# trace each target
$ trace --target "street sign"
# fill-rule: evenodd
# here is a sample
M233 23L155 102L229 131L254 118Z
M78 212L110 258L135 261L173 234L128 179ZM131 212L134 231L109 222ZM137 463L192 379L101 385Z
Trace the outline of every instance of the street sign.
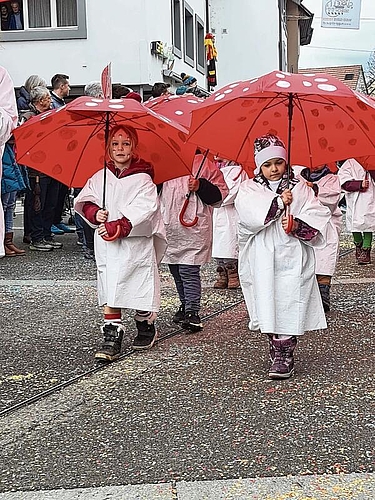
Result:
M321 27L328 28L355 29L359 29L360 25L360 20L361 0L322 0L322 14Z

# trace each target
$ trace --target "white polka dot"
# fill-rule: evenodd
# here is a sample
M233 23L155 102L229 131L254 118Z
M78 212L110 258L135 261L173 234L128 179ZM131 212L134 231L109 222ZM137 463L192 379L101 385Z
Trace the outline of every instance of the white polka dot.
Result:
M246 88L242 88L244 89L241 91L246 92L249 90L249 87L244 87Z
M218 101L224 98L225 96L225 94L219 94L215 99L215 101Z
M258 81L260 79L256 78L254 79L253 79L248 83L252 84Z
M234 83L230 85L229 84L229 88L234 88L238 86L240 84L238 83Z
M108 107L112 109L123 109L126 107L122 104L109 104Z
M304 81L302 82L305 87L311 87L312 85L312 83L308 81Z
M103 101L105 100L101 99L94 98L90 100L93 102L100 103L105 102Z
M109 103L118 103L123 102L123 99L111 99L110 98ZM95 102L104 102L99 100L98 100Z
M330 81L326 78L315 78L314 81L317 82L327 82Z
M87 102L86 101L85 106L92 107L97 107L99 104L95 102Z
M290 82L284 81L278 81L277 83L276 81L276 86L283 88L289 88L291 86Z
M184 114L184 112L180 110L176 110L175 113L176 115L180 115L179 116Z
M336 86L328 84L319 84L318 87L321 90L329 92L333 92L337 90L338 90Z
M280 78L284 79L285 77L285 75L281 73L276 73L276 75L274 75L278 78Z
M223 92L226 94L228 94L234 91L232 89L228 89Z
M201 99L201 101L189 99L188 98L187 102L193 104L200 104L198 103L203 101Z
M317 74L311 73L307 73L309 74L303 74L303 76L309 77L313 77Z

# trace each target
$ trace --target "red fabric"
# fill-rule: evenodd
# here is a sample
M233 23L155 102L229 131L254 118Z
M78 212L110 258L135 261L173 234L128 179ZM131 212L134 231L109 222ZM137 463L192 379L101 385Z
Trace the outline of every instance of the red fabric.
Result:
M82 209L85 217L88 221L95 225L99 223L96 219L96 214L100 207L92 202L85 202Z
M131 175L139 173L145 173L149 175L153 180L154 176L154 169L152 165L142 159L137 160L133 159L129 167L121 171L115 167L114 163L111 161L107 163L107 167L116 177L121 178Z
M132 228L132 224L131 223L126 217L122 217L121 219L113 220L115 221L105 222L105 226L108 234L110 236L114 236L116 233L118 225L119 227L120 225L120 233L118 237L119 238L123 238L129 235L130 232Z
M292 97L293 109L290 152L290 165L304 165L308 167L323 165L334 161L373 153L375 145L375 101L353 90L335 78L325 74L302 75L275 71L261 77L229 84L214 93L193 110L188 141L200 147L208 148L224 158L238 162L252 175L254 164L254 138L270 133L277 135L287 144L289 127L288 118L288 110L289 98Z
M135 100L123 98L114 102L107 99L95 99L88 97L79 97L60 109L48 111L30 119L26 123L15 129L14 133L17 149L17 161L50 176L68 186L82 187L93 174L103 168L105 159L105 132L108 117L109 128L118 125L129 125L136 129L139 138L138 153L147 162L152 163L155 173L153 181L157 184L178 177L191 174L195 150L186 146L187 129L175 122L171 123L157 112L153 112Z
M117 313L108 313L104 314L104 319L108 321L115 320L121 320L121 310Z

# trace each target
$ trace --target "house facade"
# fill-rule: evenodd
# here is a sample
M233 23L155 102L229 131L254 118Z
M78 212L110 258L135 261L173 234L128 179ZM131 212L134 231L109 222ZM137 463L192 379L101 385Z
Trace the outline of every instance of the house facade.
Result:
M218 53L217 64L218 88L234 80L244 79L276 69L288 69L288 51L292 54L292 48L288 46L287 17L288 3L302 3L295 0L234 0L168 0L133 2L126 0L114 0L107 2L80 0L21 0L0 3L10 11L17 2L22 13L21 29L11 29L2 23L0 37L1 63L10 72L16 87L20 87L29 75L38 74L49 83L52 75L56 73L69 74L71 84L79 93L87 82L99 79L103 69L110 61L112 68L112 82L125 84L146 95L155 81L165 81L175 87L181 84L180 74L184 72L195 77L201 89L207 89L206 62L204 39L206 32L213 32Z

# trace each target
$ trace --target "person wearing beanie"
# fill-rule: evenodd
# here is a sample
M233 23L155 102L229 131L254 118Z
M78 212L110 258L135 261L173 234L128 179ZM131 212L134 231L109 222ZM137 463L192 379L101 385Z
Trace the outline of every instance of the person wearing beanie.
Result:
M142 102L142 98L140 94L139 93L134 91L131 91L123 97L126 99L133 99L139 102L140 103Z
M283 143L277 136L268 134L255 140L255 177L242 183L235 201L235 206L239 216L239 276L247 308L250 316L249 329L259 331L268 336L271 365L268 376L273 379L288 379L294 371L294 353L297 343L297 339L307 331L326 328L326 321L315 273L314 247L323 247L325 243L325 227L330 218L330 210L319 202L313 191L305 182L294 177L291 168L288 176L286 161L287 152ZM291 227L286 212L287 207L293 217Z
M185 73L181 73L181 79L183 83L181 86L177 87L176 91L176 95L183 95L186 93L191 93L195 95L197 97L206 97L206 95L201 92L197 85L197 80L195 77L188 75Z

